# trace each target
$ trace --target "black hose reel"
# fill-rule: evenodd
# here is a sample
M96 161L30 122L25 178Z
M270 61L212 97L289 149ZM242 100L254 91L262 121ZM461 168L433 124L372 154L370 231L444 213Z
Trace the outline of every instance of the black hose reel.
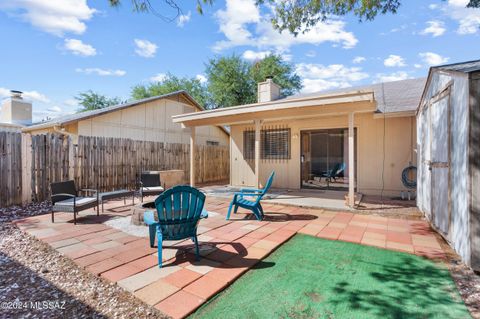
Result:
M409 166L403 169L402 174L402 182L404 186L408 189L406 192L404 191L401 192L401 197L403 200L407 199L409 200L414 199L416 194L417 180L417 167L412 165ZM410 177L413 175L415 177Z

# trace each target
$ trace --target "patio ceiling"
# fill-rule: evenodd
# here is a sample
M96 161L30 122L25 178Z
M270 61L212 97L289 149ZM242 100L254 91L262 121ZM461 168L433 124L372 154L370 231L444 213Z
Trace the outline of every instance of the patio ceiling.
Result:
M271 121L285 119L290 119L309 118L319 116L337 115L355 113L373 112L377 109L373 91L354 91L350 92L337 93L305 98L293 99L285 99L262 103L258 103L204 111L173 116L172 118L174 123L181 123L185 126L190 127L210 125L229 125L250 122L256 120Z

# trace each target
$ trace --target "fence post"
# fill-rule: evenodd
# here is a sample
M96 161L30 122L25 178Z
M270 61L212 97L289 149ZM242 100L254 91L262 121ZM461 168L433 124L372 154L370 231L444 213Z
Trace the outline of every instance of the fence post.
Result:
M32 201L32 144L32 140L31 135L26 133L22 133L21 138L21 150L22 172L21 182L22 186L22 205L26 205Z
M68 179L75 180L75 167L76 165L75 146L70 136L67 137L68 153Z

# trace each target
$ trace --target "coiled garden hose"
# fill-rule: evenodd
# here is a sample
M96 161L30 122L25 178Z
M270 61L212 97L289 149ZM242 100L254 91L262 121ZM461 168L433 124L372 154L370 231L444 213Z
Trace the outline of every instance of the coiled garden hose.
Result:
M417 171L417 167L412 165L409 166L403 169L402 174L402 181L403 185L407 188L412 189L416 188L417 184L416 175ZM414 172L415 177L414 179L410 179L409 176L410 173L412 173Z

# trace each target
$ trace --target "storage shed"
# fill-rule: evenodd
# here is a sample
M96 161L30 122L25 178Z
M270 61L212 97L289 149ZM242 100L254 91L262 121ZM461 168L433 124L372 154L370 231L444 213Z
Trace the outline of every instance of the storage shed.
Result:
M466 263L476 270L480 270L480 103L480 60L440 66L431 68L417 113L417 125L418 189L417 204L431 223L450 244Z

